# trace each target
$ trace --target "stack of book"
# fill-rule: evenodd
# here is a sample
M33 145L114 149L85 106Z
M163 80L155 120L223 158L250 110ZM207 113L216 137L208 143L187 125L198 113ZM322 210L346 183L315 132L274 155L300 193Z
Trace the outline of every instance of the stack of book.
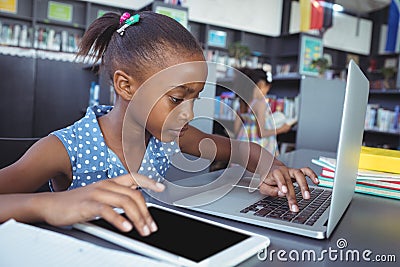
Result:
M355 192L396 199L400 199L400 151L376 148L362 147L360 158ZM333 187L334 178L336 163L336 159L324 157L320 157L317 159L312 159L312 163L322 167L322 170L319 176L320 184L318 185L325 187Z

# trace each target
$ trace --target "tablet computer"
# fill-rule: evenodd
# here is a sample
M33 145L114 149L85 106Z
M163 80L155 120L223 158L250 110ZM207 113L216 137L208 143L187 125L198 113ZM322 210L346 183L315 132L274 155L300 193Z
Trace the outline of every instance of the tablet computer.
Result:
M164 261L184 266L232 266L237 264L265 249L269 246L270 241L268 237L263 236L182 212L167 208L156 204L148 203L148 208L150 213L158 226L159 230L146 237L141 237L135 229L129 232L122 232L103 219L98 219L83 223L74 224L73 226L80 230L94 235L140 254Z

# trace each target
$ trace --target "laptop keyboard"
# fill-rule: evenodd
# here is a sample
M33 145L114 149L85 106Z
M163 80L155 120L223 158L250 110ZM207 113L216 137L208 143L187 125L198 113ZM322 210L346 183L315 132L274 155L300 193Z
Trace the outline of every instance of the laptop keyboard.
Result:
M330 205L331 195L332 191L319 188L310 188L310 199L303 199L299 186L295 186L296 197L299 209L299 212L293 212L289 209L286 198L273 197L269 196L266 197L241 210L240 213L251 213L255 216L272 218L300 224L313 225Z

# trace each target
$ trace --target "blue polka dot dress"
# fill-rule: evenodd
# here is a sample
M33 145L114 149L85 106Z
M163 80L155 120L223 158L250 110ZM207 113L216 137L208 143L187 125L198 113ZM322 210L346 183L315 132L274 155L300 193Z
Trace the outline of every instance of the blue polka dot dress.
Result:
M73 179L68 189L69 190L83 186L102 180L119 176L128 173L116 154L112 150L107 147L98 123L97 118L108 113L113 108L110 106L99 105L88 108L85 116L74 124L65 128L51 133L60 139L67 151L71 162ZM145 175L158 181L162 181L170 165L170 157L175 153L180 151L176 142L164 143L152 136L150 139L138 173Z

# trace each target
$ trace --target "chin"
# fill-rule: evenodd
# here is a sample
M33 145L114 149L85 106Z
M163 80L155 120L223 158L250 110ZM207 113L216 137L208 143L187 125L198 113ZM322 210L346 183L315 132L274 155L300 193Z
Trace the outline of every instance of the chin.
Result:
M177 141L178 138L176 137L171 137L169 138L165 138L161 139L162 142L167 143L175 141Z
M171 135L167 134L162 134L160 138L158 138L159 140L165 143L171 142L173 141L177 141L178 137L176 136Z

